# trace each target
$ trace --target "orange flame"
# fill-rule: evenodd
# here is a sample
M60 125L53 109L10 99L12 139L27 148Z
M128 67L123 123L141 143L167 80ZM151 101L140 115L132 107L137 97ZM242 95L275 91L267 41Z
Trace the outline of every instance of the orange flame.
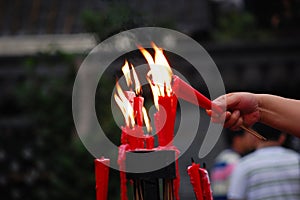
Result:
M122 71L125 77L126 82L128 87L130 88L132 85L132 84L134 80L135 88L135 92L137 95L141 93L141 85L136 72L133 65L131 64L130 63L130 67L128 61L126 60L125 59L125 63L122 67ZM132 71L133 80L132 82L131 76L131 71ZM130 69L131 67L131 70Z
M125 63L122 67L122 71L125 77L126 82L128 87L129 87L133 84L132 83L130 72L129 65L127 60L125 60Z
M133 76L134 81L135 85L135 92L138 96L141 92L141 85L136 72L133 65L131 63L131 65Z
M116 93L114 94L114 98L123 115L125 120L125 124L130 127L134 127L135 123L134 115L134 111L129 101L126 97L120 86L117 81L116 86Z
M158 47L153 43L151 44L155 52L154 59L148 51L141 47L139 47L140 50L143 55L147 61L150 67L150 72L149 70L147 79L150 85L153 94L154 102L155 105L157 109L159 109L158 102L158 96L171 96L172 92L171 81L172 83L172 76L173 74L170 66L164 54L162 49Z
M144 120L147 130L148 134L149 133L152 131L152 127L151 126L149 117L147 113L147 109L146 111L145 107L142 107L142 109Z

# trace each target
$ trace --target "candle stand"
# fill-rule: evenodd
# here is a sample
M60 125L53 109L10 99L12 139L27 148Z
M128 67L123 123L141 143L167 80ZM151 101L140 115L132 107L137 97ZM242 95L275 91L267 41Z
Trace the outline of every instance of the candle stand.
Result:
M120 188L121 200L128 200L127 193L127 180L132 183L133 189L134 200L180 200L179 192L180 180L178 165L179 150L173 145L174 133L174 127L177 110L177 97L200 106L208 110L212 110L212 105L211 101L178 77L173 74L170 66L161 48L160 49L152 42L152 46L155 51L155 56L152 56L146 49L139 47L140 50L149 64L150 70L146 76L153 95L153 101L157 111L153 116L153 122L156 132L152 132L152 128L146 108L144 106L144 99L141 95L141 86L136 73L132 64L126 61L122 68L129 90L123 92L118 82L116 84L115 100L121 111L124 117L125 125L121 127L122 131L121 138L121 143L119 147L118 162L120 173ZM209 178L206 170L201 168L200 165L193 162L192 166L188 167L188 173L196 195L196 200L212 200ZM107 200L109 165L109 159L102 158L102 159L95 161L96 171L96 180L97 200ZM157 139L157 146L154 145L154 139ZM147 134L143 128L144 124L146 126ZM223 109L218 109L220 114ZM133 93L133 81L135 91ZM132 75L134 81L130 80Z
M175 199L174 194L173 181L176 177L176 167L175 160L176 152L173 150L152 150L146 151L142 150L138 151L128 151L126 154L126 169L129 169L133 171L141 171L146 168L149 169L153 166L163 166L165 167L153 171L141 173L127 173L126 175L128 179L133 180L133 192L135 200L171 200Z

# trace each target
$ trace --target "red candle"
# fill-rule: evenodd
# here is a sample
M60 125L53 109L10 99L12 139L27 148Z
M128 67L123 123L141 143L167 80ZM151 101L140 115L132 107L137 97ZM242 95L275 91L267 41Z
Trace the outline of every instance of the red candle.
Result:
M203 193L202 189L200 176L199 171L200 165L193 162L191 166L189 166L187 170L190 177L190 181L193 187L194 192L197 200L203 200Z
M136 97L133 98L134 101L133 106L134 112L134 116L136 120L138 126L143 126L143 114L142 110L144 101L144 98L140 96Z
M177 97L194 104L208 110L211 110L212 108L212 104L211 100L206 97L191 86L189 85L177 76L175 75L174 74L172 78L173 82L172 89ZM213 105L213 109L218 113L222 113L223 112L221 108L216 105Z
M140 96L136 97L134 97L134 102L133 107L134 111L134 115L136 122L136 124L140 127L144 126L143 125L143 114L142 107L143 109L144 98ZM137 139L139 144L138 145L139 148L144 148L144 143L143 132L142 130L141 135L138 135L138 139Z
M95 166L96 185L96 199L99 200L107 200L108 185L109 171L110 159L107 159L103 157L99 158L101 159L96 159L94 160Z
M151 135L147 134L145 137L146 148L149 149L153 149L154 147L154 137Z
M199 168L199 171L201 179L203 194L204 200L213 200L212 189L211 191L210 181L207 170L203 168Z
M158 140L160 146L172 145L172 143L174 135L174 127L176 115L177 101L177 99L175 95L170 95L172 96L159 96L158 98L159 108L158 112L154 115L155 120L155 124L157 132Z

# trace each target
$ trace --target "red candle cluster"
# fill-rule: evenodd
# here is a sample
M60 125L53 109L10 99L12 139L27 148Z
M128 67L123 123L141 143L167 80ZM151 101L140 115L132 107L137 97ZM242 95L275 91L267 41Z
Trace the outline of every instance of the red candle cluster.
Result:
M154 115L154 122L156 129L158 143L159 147L155 148L154 143L154 138L150 133L151 128L147 130L149 134L144 134L143 126L144 121L148 129L149 124L145 118L146 112L144 106L144 99L140 94L140 85L134 68L126 61L122 69L126 79L126 83L131 90L123 92L117 82L117 94L115 94L115 99L119 106L125 118L125 126L120 127L122 131L121 138L121 144L119 147L119 153L118 162L120 171L121 189L121 200L127 200L127 184L125 164L126 156L126 151L134 151L147 148L152 149L157 151L167 149L176 150L176 177L173 181L174 196L179 200L179 191L180 179L178 165L178 161L179 151L173 146L174 128L177 106L177 98L183 99L208 110L213 109L221 113L222 109L213 105L211 101L178 77L173 75L170 67L161 49L154 44L151 44L155 51L155 55L153 58L149 52L142 48L139 48L150 65L150 72L146 75L152 90L157 111ZM199 164L194 163L188 169L191 180L197 199L208 200L212 199L208 175L206 170L201 168ZM107 195L108 174L107 169L103 165L104 160L100 161L98 158L96 164L97 200L106 200ZM135 82L135 92L133 92L131 86ZM134 81L130 80L133 75ZM130 72L130 65L132 70Z
M190 177L190 181L193 187L194 192L197 200L213 200L212 192L211 190L209 178L208 173L206 169L200 167L200 164L195 164L197 163L192 162L192 165L188 167L188 169L187 170Z

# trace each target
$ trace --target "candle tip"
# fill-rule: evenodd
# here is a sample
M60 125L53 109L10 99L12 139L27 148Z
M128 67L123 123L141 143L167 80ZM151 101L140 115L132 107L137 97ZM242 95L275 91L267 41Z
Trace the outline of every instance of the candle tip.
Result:
M194 163L194 160L191 156L191 162Z

